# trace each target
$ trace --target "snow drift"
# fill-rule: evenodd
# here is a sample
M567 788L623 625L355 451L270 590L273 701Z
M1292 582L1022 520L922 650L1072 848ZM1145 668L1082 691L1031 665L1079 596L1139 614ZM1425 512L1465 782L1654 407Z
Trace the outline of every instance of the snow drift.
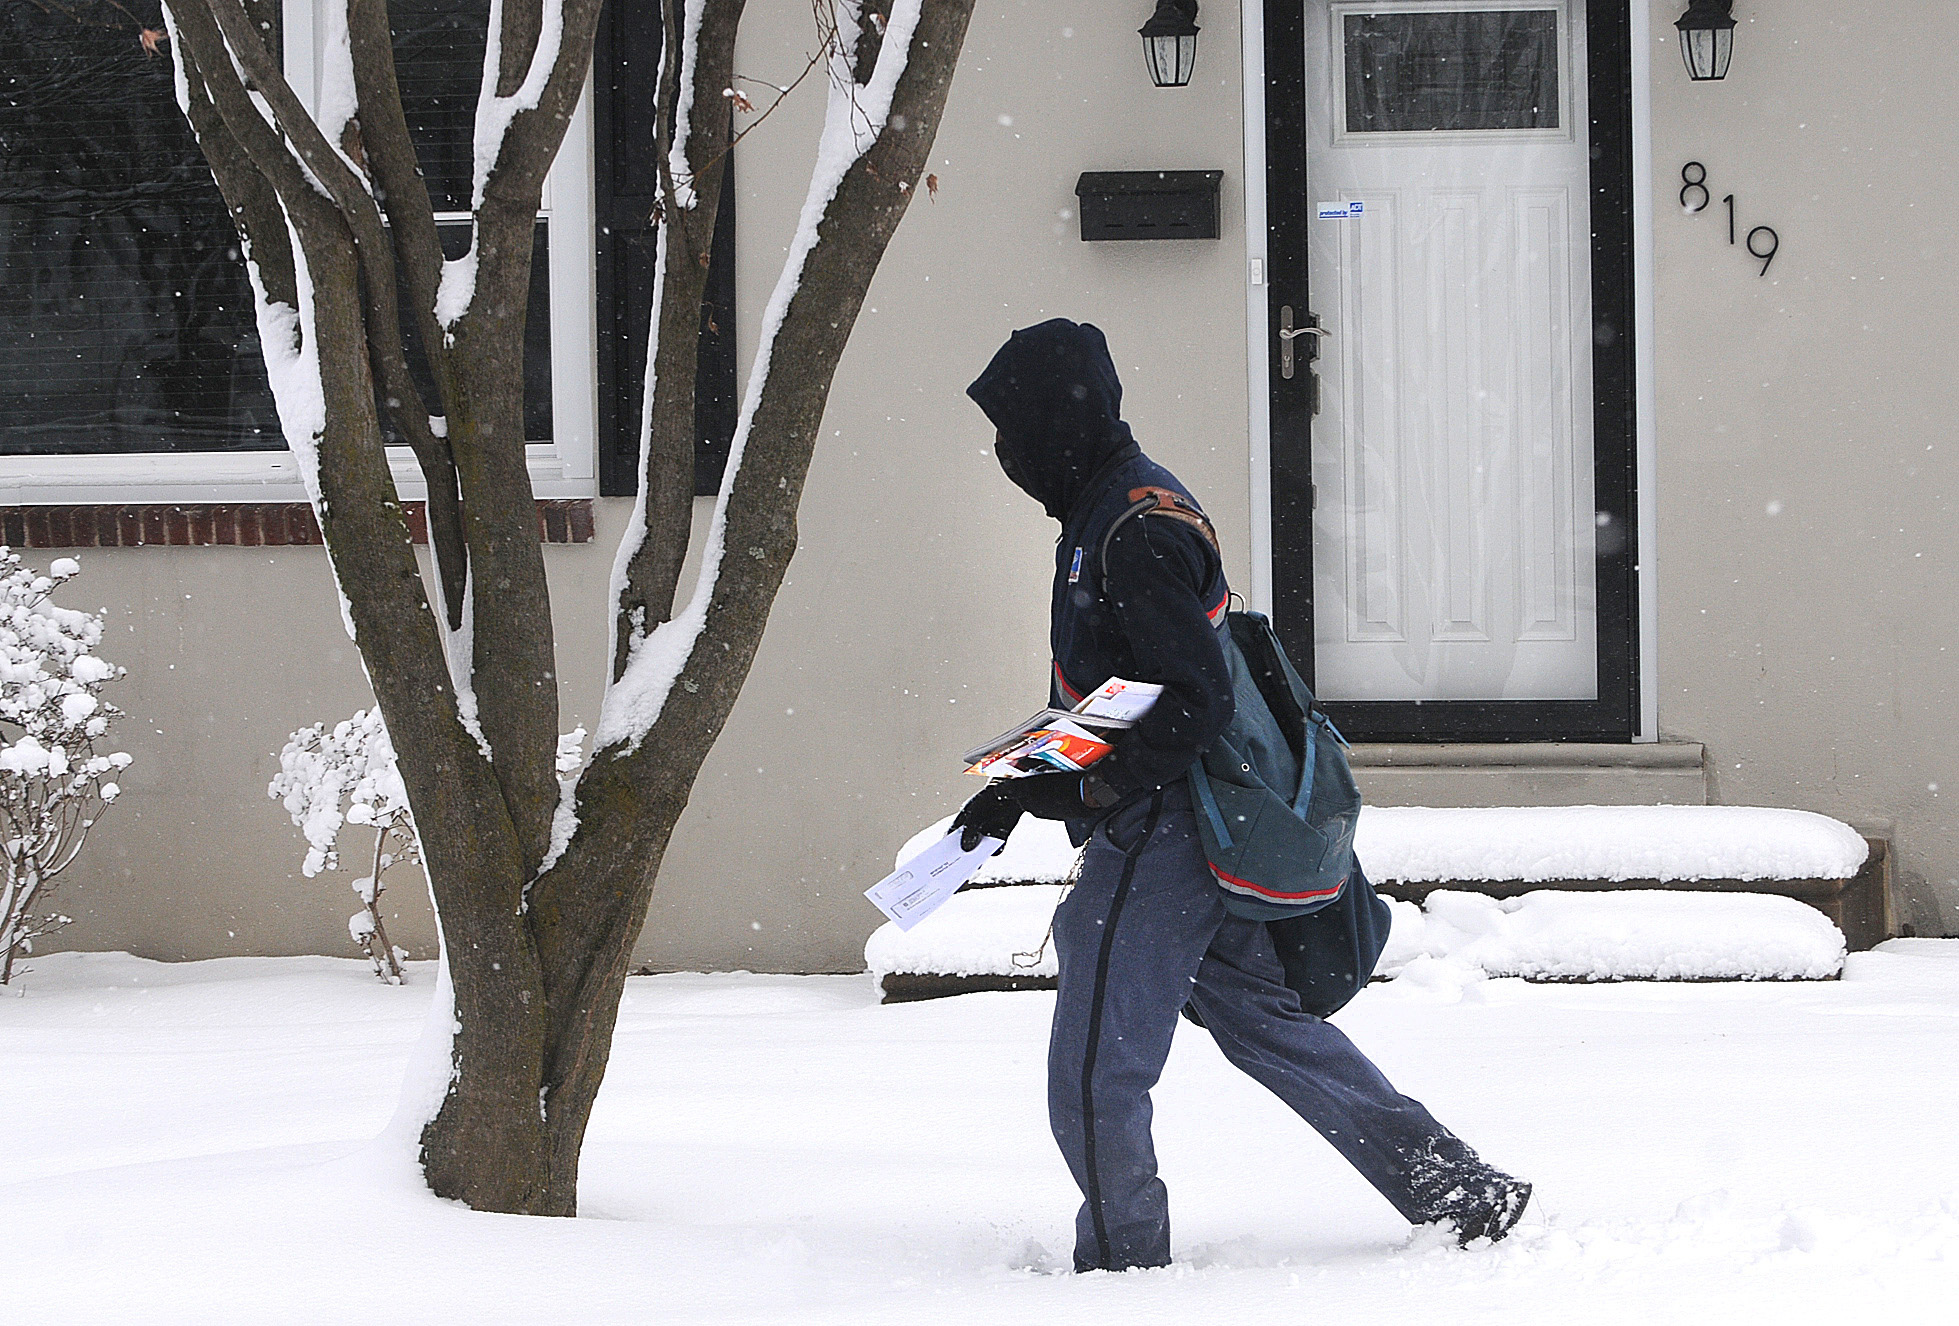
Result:
M1841 972L1846 950L1843 936L1822 912L1789 898L1757 894L1619 890L1584 893L1542 890L1504 901L1462 891L1431 892L1420 911L1405 903L1396 909L1396 948L1449 960L1493 977L1516 976L1536 980L1821 980Z

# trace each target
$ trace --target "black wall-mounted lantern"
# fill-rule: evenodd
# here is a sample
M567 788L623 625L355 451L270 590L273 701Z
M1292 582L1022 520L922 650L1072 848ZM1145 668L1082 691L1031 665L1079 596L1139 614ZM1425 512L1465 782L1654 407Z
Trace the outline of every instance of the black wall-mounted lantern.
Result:
M1158 87L1182 87L1188 84L1193 71L1199 30L1194 20L1198 9L1197 0L1158 0L1155 12L1139 31L1143 41L1144 52L1153 82Z
M1731 13L1734 0L1690 0L1688 9L1676 22L1684 62L1693 81L1712 81L1724 79L1729 69L1736 23Z

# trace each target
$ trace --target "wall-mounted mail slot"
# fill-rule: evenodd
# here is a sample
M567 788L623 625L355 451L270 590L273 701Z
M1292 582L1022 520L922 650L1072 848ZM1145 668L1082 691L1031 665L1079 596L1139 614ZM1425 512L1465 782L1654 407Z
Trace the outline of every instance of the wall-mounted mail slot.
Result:
M1216 170L1171 171L1088 172L1081 175L1074 190L1080 202L1081 237L1085 241L1147 239L1219 239L1219 195L1223 171Z

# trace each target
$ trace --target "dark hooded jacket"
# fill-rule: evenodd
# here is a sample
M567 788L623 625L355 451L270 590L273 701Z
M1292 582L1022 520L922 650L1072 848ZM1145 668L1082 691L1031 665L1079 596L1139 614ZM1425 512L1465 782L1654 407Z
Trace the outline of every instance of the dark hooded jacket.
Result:
M1061 523L1051 608L1051 703L1065 709L1113 675L1163 684L1163 696L1094 771L1101 780L1125 798L1175 781L1223 729L1233 714L1232 688L1217 631L1229 594L1217 552L1198 527L1177 519L1121 518L1146 488L1167 489L1198 505L1175 476L1143 454L1120 415L1121 386L1100 329L1056 319L1014 333L967 392L999 430L996 453L1006 475Z

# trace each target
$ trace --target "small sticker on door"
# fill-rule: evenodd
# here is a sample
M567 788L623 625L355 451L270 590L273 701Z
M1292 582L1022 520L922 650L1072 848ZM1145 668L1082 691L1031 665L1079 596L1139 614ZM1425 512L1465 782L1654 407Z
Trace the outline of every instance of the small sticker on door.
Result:
M1317 219L1328 220L1345 219L1362 215L1364 211L1364 205L1362 201L1355 200L1350 202L1323 202L1318 204L1316 208Z

